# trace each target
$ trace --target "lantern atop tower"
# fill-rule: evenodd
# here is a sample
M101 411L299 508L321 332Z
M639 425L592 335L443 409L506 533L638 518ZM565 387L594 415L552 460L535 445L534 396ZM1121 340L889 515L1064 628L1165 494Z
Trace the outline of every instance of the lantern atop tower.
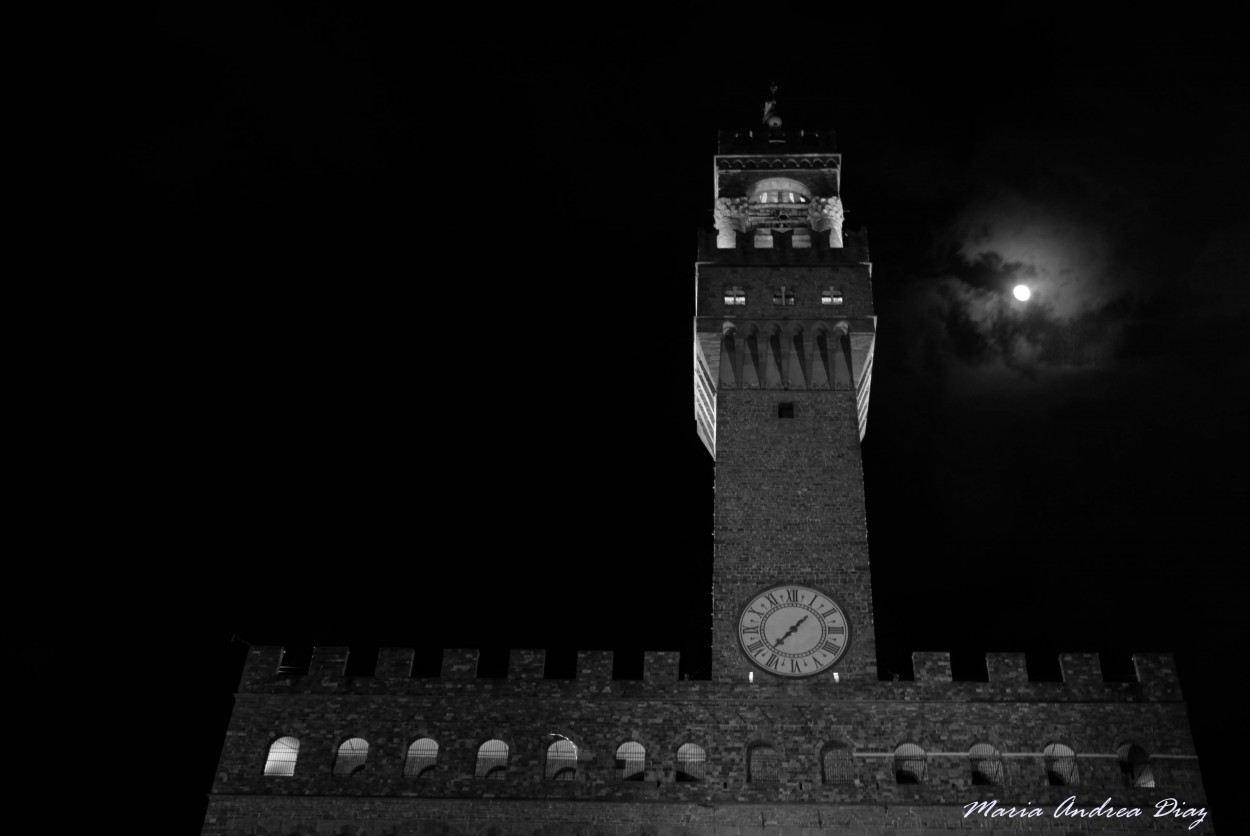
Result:
M773 83L764 106L763 129L720 132L716 165L714 216L717 225L717 249L734 249L739 246L738 233L748 233L751 248L772 249L776 234L789 233L792 248L842 247L843 212L840 197L840 155L836 151L836 131L783 130L777 99L777 85Z

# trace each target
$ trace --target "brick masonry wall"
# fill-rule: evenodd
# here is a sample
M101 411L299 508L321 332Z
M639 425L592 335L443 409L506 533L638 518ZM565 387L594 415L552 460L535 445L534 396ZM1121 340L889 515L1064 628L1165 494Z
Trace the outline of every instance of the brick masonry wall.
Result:
M698 269L697 313L699 317L756 321L760 322L787 319L821 319L835 324L841 320L875 316L868 265L856 262L837 260L826 264L797 265L784 263L767 265L736 263L701 264ZM745 305L726 305L724 301L725 288L742 287L745 292ZM840 305L823 305L821 299L822 291L831 287L842 291L844 302ZM772 298L783 286L796 295L793 305L775 305Z
M1073 793L1088 808L1111 796L1115 805L1147 807L1172 796L1188 807L1205 803L1183 704L1168 657L1139 657L1140 683L1106 683L1083 678L1063 683L1033 683L1019 677L1018 656L998 653L988 668L1001 682L950 682L944 653L917 658L917 682L678 682L676 654L649 654L643 681L612 681L609 653L582 653L576 680L539 680L543 651L517 651L506 679L475 679L475 652L447 651L443 678L407 679L402 662L412 651L387 650L374 677L348 677L324 662L304 676L276 676L277 648L255 648L248 661L217 774L204 833L487 833L617 833L788 832L880 832L921 833L931 828L985 829L992 820L962 817L964 804L995 798L1000 806L1046 807L1048 817L1012 822L1011 830L1056 830L1050 811ZM1157 789L1123 788L1115 749L1130 740L1151 754ZM1079 787L1047 787L1041 750L1049 742L1063 742L1078 752ZM1003 755L1003 785L973 786L967 753L974 743L992 743ZM893 781L893 750L908 741L929 751L925 784L900 786ZM545 778L545 749L562 736L577 744L577 779L562 783ZM269 743L286 734L300 738L299 758L292 778L263 775ZM849 745L854 755L849 783L827 784L821 778L821 752L831 740ZM1182 832L1192 820L1141 818L1128 831L1117 821L1066 825L1076 832ZM511 748L504 779L474 778L477 747L495 737ZM403 776L404 756L411 741L428 735L439 743L438 765L420 778ZM365 769L353 777L332 774L337 746L348 737L362 737L371 744ZM781 763L781 780L761 784L747 781L748 752L759 742L774 747ZM645 781L620 781L615 768L614 751L627 739L646 747ZM676 782L676 750L691 741L708 752L704 782ZM1064 670L1088 668L1089 655L1075 656ZM325 648L322 660L338 660L342 653Z
M718 394L713 593L713 678L722 681L746 680L749 670L770 677L748 661L738 644L737 623L743 607L763 588L789 583L811 585L831 596L846 613L852 630L849 650L833 668L842 676L876 679L876 659L864 489L855 396L852 391L723 390ZM794 418L778 418L778 403L793 403Z
M694 803L639 803L565 802L546 800L499 800L486 804L463 800L363 799L327 818L323 800L298 798L237 798L215 802L209 813L214 820L203 829L204 836L311 836L316 833L337 836L468 836L732 836L948 836L953 832L973 832L987 836L1033 832L1061 836L1127 836L1146 833L1212 833L1209 819L1193 831L1187 829L1196 819L1155 818L1153 804L1144 802L1139 818L1054 818L1052 805L1027 808L1042 811L1042 816L1028 819L971 817L954 817L950 808L921 805L876 806L735 804L710 806ZM1088 810L1099 806L1101 800L1086 805Z

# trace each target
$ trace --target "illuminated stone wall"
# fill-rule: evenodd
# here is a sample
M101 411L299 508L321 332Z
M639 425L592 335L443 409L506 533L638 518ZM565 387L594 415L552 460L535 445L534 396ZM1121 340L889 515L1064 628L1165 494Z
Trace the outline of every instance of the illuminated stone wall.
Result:
M921 833L956 828L982 829L1000 821L963 816L963 806L978 800L1047 809L1045 818L1011 822L1014 829L1054 831L1053 809L1073 793L1088 808L1111 796L1116 805L1149 807L1171 795L1190 807L1204 804L1183 702L1169 656L1136 656L1141 683L1104 683L1097 674L1097 656L1074 654L1061 659L1068 682L1028 682L1020 655L996 654L989 660L990 682L951 682L946 654L916 654L916 682L842 681L783 682L756 676L756 682L677 681L677 653L648 653L642 681L613 681L611 653L582 652L576 679L541 679L543 651L513 651L508 678L476 679L475 651L446 651L441 678L410 678L411 650L383 650L374 677L344 677L341 649L325 649L305 676L277 675L279 648L253 648L244 675L210 800L204 834L343 833L357 834L493 833L786 833L784 825L809 829L792 833ZM1156 788L1130 789L1123 785L1115 750L1129 740L1150 752ZM1192 820L1141 818L1068 824L1082 833L1183 832ZM1078 753L1079 786L1047 786L1041 751L1051 742L1065 743ZM967 752L975 743L990 743L1003 754L1004 780L1001 786L974 786ZM928 751L925 783L899 786L893 777L894 749L907 741ZM578 745L577 779L566 782L545 778L545 751L560 736ZM493 737L510 744L507 775L501 780L473 777L477 747ZM292 777L263 775L269 743L286 734L300 738L299 757ZM402 775L407 746L424 735L439 741L439 763L418 779ZM766 742L779 754L782 778L771 783L747 782L748 749ZM364 770L355 776L333 775L336 747L348 737L362 737L371 745ZM614 758L618 745L632 739L646 747L644 781L619 781ZM845 744L853 755L846 783L823 782L820 753L831 740ZM703 782L677 782L676 750L689 741L704 747L708 758Z
M739 649L736 629L739 615L752 596L769 586L803 583L832 597L847 615L851 628L850 648L834 667L840 677L876 679L876 654L860 439L859 394L851 367L862 375L876 330L866 236L855 232L844 249L755 250L741 234L738 250L704 250L715 261L698 264L696 328L704 352L715 354L718 379L712 678L722 682L744 681L755 668ZM746 304L727 304L726 288L742 289ZM842 344L841 333L865 335L867 343ZM841 304L823 304L822 297L830 288L840 294ZM781 403L793 404L793 418L778 417ZM793 294L793 304L776 304L778 294ZM822 347L817 340L823 328L826 336Z

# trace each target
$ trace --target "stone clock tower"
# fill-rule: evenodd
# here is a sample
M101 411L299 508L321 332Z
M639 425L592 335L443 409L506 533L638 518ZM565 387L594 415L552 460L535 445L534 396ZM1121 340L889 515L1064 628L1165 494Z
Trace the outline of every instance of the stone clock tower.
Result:
M716 461L715 540L713 591L713 680L758 682L876 680L876 655L860 443L866 430L875 330L866 233L844 232L840 185L841 159L833 133L784 129L775 102L768 102L760 130L721 133L715 164L715 239L705 238L697 266L694 356L695 413L699 435Z
M250 646L204 819L203 836L487 834L777 834L1005 834L993 817L1010 816L1011 833L1208 833L1204 790L1175 667L1167 654L1135 654L1136 682L1113 681L1101 675L1097 653L1064 653L1058 659L1063 681L1031 677L1024 653L990 652L980 681L955 680L946 650L913 652L914 677L878 681L860 446L866 428L875 328L866 237L842 229L841 162L832 134L785 129L772 101L760 129L720 134L714 201L717 231L704 236L697 268L693 354L697 432L716 461L712 682L682 680L676 651L646 650L640 679L620 678L612 650L578 649L574 678L551 675L544 649L512 649L506 676L479 670L476 648L446 648L438 672L419 667L412 646L377 648L372 674L349 665L348 647L317 647L309 658L277 646ZM1130 824L1086 821L1102 808L1145 811ZM1175 814L1152 816L1162 798L1178 801ZM1054 820L1073 800L1081 821Z

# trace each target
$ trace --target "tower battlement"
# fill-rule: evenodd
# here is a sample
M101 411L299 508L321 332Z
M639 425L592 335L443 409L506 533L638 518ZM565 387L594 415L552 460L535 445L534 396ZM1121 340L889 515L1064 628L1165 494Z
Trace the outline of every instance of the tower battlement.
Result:
M533 693L537 687L552 692L616 693L621 696L635 695L752 694L839 694L849 698L922 698L935 692L931 686L953 686L959 696L1001 699L1164 701L1181 699L1176 669L1171 654L1132 654L1137 681L1125 681L1104 676L1097 653L1058 653L1062 682L1030 680L1024 653L984 653L987 681L965 681L953 679L949 652L913 652L914 679L899 681L846 681L829 677L798 683L780 682L760 675L741 682L717 683L679 678L680 651L645 651L640 679L614 679L615 652L608 650L578 650L574 676L548 678L545 649L511 649L505 677L478 677L479 650L462 648L444 649L439 676L413 676L414 650L410 648L380 648L372 676L347 675L348 647L316 647L306 669L287 670L282 667L282 646L257 646L250 649L238 689L240 694L441 693L451 690Z
M575 679L544 679L544 650L512 650L506 678L476 679L477 650L444 650L440 677L411 678L412 649L383 648L373 676L346 677L347 649L320 647L303 675L278 674L282 647L251 647L214 785L215 799L204 833L229 835L292 831L316 808L336 827L375 822L458 822L473 810L499 821L503 832L527 832L532 823L585 823L573 832L598 832L603 823L689 825L691 808L706 812L708 830L657 829L655 833L716 832L749 811L767 825L796 824L818 835L904 827L894 810L903 808L951 830L968 828L960 812L971 801L997 799L1002 806L1039 805L1052 809L1072 795L1149 806L1165 794L1202 805L1201 780L1170 655L1134 655L1141 682L1109 682L1099 674L1097 654L1061 654L1064 682L1030 682L1022 653L987 653L988 682L953 682L947 652L914 653L915 681L871 681L818 677L794 682L755 675L752 681L678 681L679 653L647 652L642 680L612 680L612 651L580 651ZM1180 832L1163 821L1132 832ZM380 829L367 834L423 832Z
M795 246L795 230L772 233L771 246L759 246L755 237L742 231L736 231L734 247L720 246L717 232L700 232L698 240L698 258L700 262L731 263L749 265L843 265L866 264L870 261L867 229L848 230L843 231L843 246L831 246L827 236L811 235L803 246Z

